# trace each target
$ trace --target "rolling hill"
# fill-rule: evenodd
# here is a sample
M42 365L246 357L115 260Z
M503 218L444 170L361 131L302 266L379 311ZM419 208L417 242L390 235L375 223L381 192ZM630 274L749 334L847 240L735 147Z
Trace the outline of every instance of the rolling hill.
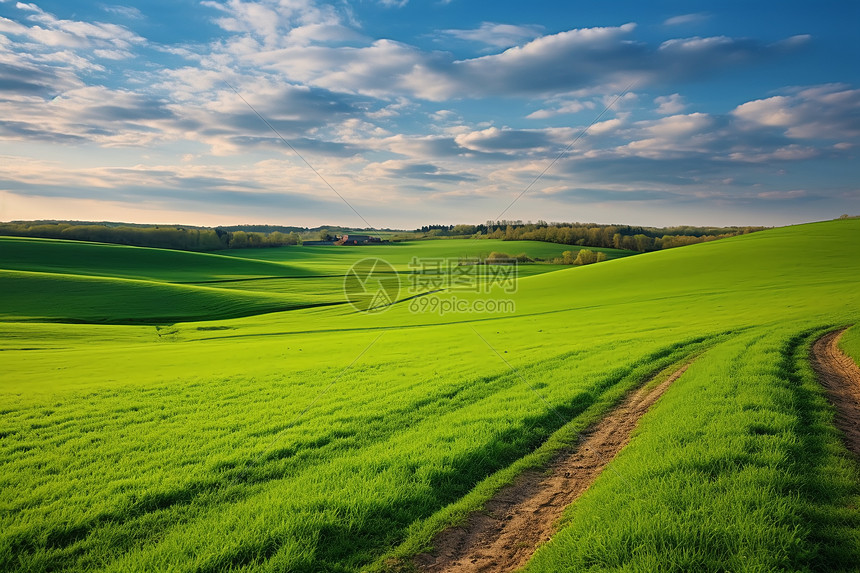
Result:
M567 513L560 533L538 551L528 570L845 570L860 561L860 473L832 424L833 414L807 362L809 345L821 332L860 321L860 219L789 227L577 268L561 268L518 279L516 292L452 289L393 305L384 312L368 315L343 304L272 312L292 295L265 286L256 291L170 283L270 276L268 268L335 277L348 260L289 260L290 250L258 251L267 262L212 255L200 272L163 270L158 262L87 268L86 256L65 265L62 255L41 254L41 270L27 266L26 256L4 266L0 356L5 374L0 383L0 567L6 570L302 570L353 571L393 569L432 545L435 534L467 516L523 470L541 466L562 448L575 448L579 435L654 373L684 362L691 365L646 415L626 447ZM112 317L164 317L168 308L175 325L55 324L46 320L76 314L109 323ZM410 245L372 248L394 259L399 271L410 258ZM475 305L490 300L510 300L515 306L488 311ZM845 336L847 348L856 348L856 327ZM445 301L465 301L466 308L444 310ZM324 287L308 278L290 284ZM240 261L232 273L221 259ZM294 296L314 297L295 285Z

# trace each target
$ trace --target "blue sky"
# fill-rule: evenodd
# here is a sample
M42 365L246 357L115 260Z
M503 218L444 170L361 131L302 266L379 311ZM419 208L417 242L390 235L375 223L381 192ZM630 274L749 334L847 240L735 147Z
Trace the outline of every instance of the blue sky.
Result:
M860 4L853 2L514 2L351 0L327 3L310 0L166 0L121 3L0 0L0 219L71 219L214 225L248 223L364 226L408 228L430 223L475 223L497 218L661 225L778 225L860 214ZM243 97L302 155L298 157L254 113Z

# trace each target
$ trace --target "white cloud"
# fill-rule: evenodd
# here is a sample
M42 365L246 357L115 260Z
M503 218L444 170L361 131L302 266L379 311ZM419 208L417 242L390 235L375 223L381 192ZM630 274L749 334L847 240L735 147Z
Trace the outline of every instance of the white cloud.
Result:
M27 11L36 12L41 12L41 10L34 4L19 2L16 3L16 8Z
M677 115L671 116L646 124L645 131L655 136L669 139L683 137L696 133L701 133L710 129L713 124L713 120L708 114L700 113L693 113L686 115Z
M629 47L620 40L635 28L631 23L617 28L598 28L573 30L539 38L522 46L509 49L499 54L458 61L451 60L449 54L424 52L412 46L390 40L377 40L368 46L356 48L294 47L262 53L254 57L254 61L286 73L292 78L327 88L384 97L399 94L435 101L453 98L505 95L547 94L585 88L592 89L608 81L620 83L619 74L612 72L609 60L629 57ZM580 58L580 52L589 54L589 58ZM624 72L620 75L630 77L634 72Z
M441 35L479 43L498 48L505 48L521 44L525 41L533 39L541 34L543 27L536 25L516 25L487 22L483 22L478 29L451 29L440 31Z
M631 38L637 26L631 23L615 27L574 29L541 37L491 55L457 60L449 52L429 52L405 43L384 39L361 45L334 46L317 43L267 48L234 40L226 43L222 55L234 59L237 65L253 65L284 74L293 81L306 83L334 90L386 98L402 96L434 101L465 98L502 97L586 97L624 88L634 81L639 89L655 83L675 82L703 76L731 66L753 63L759 59L783 52L790 48L725 37L672 39L655 46ZM544 119L567 110L543 108L533 118Z
M619 118L612 119L599 122L592 124L588 129L587 133L590 135L600 135L617 131L625 123L623 119Z
M263 47L270 49L285 46L296 42L303 43L313 40L323 41L340 38L344 34L359 37L355 32L344 27L344 21L349 16L340 14L334 5L319 5L312 0L264 0L256 1L228 0L224 2L209 0L203 0L202 5L216 10L223 15L214 19L217 25L227 32L248 35L263 42Z
M165 137L167 132L173 132L172 122L175 118L173 112L162 102L154 98L123 90L112 90L102 87L90 86L70 89L46 102L39 98L32 98L27 101L6 102L0 101L0 136L8 140L37 140L61 142L94 142L104 146L145 146Z
M776 96L762 100L757 100L745 103L739 106L735 109L734 114L738 117L760 125L771 126L786 127L797 121L797 117L791 108L791 98L784 96Z
M596 104L592 101L572 100L561 103L557 107L541 109L531 113L527 117L527 119L546 119L565 114L574 114L584 110L595 110Z
M366 115L368 118L375 119L383 119L400 117L403 114L415 109L417 106L406 98L402 97L398 98L396 103L386 105L375 111L368 111Z
M696 24L704 21L708 19L709 15L705 13L690 13L669 18L664 21L664 25L669 26L675 26Z
M132 6L112 5L106 5L101 7L106 12L117 15L129 19L140 19L144 18L143 13L137 8Z
M229 82L343 193L375 205L410 203L426 214L427 196L492 199L522 189L633 79L638 79L637 94L629 93L542 178L536 193L588 203L611 191L617 204L637 195L655 200L681 196L688 189L704 195L713 186L750 190L756 175L776 164L790 171L789 164L850 155L859 143L858 91L842 85L794 88L720 112L701 113L666 86L781 54L806 42L802 37L769 44L720 36L669 39L661 44L637 39L635 25L569 30L540 37L537 27L485 23L472 30L447 30L442 35L496 47L490 55L461 58L389 39L367 38L343 4L318 5L314 0L205 1L222 32L209 44L153 46L130 29L105 23L64 20L24 4L18 20L0 19L0 49L3 89L0 97L0 144L12 149L21 142L51 150L120 148L91 154L117 163L115 151L142 163L123 168L52 169L44 164L6 172L2 188L22 193L43 185L46 193L74 193L100 201L111 194L170 201L170 192L199 207L210 189L224 205L254 204L269 208L278 200L268 189L281 190L288 199L308 203L321 195L319 181L223 81ZM152 63L129 78L116 79L116 61L140 56L142 45L186 59L182 65ZM524 130L518 125L526 117L565 126ZM477 115L466 98L497 98ZM516 109L515 116L496 117L496 105ZM90 84L117 80L108 87Z
M486 129L459 134L454 138L456 143L463 148L489 153L500 153L515 156L521 156L538 154L545 155L553 149L559 150L574 138L574 130L570 128L552 128L532 130L500 129L495 127L491 127Z
M726 36L717 36L713 37L697 37L667 40L661 44L660 49L668 51L675 50L679 51L692 52L723 47L731 47L736 43L733 39Z
M51 14L45 12L33 5L28 5L34 14L26 18L46 27L32 26L25 34L35 39L39 39L48 45L57 46L80 47L113 47L121 49L126 49L132 45L145 43L144 39L124 26L110 23L81 21L60 19Z
M24 12L23 23L0 17L0 32L16 38L13 42L3 42L4 48L0 49L0 57L9 67L0 72L0 81L4 82L7 92L0 100L14 98L12 93L19 92L31 94L38 93L52 96L74 87L78 87L84 82L75 75L97 72L104 72L106 68L99 61L128 59L133 57L132 48L146 44L145 39L125 27L108 23L79 21L60 19L42 10L34 4L17 3L16 7Z
M93 49L93 54L100 59L115 60L121 60L130 59L134 57L133 53L127 50L105 49Z
M667 96L660 96L654 99L654 103L658 106L656 112L662 115L674 115L683 111L686 106L681 95L679 94L675 93Z
M860 90L850 88L841 84L829 84L820 86L792 90L786 95L779 95L764 99L751 101L738 106L732 113L748 128L768 127L777 128L790 138L801 139L818 139L833 140L850 139L860 137Z

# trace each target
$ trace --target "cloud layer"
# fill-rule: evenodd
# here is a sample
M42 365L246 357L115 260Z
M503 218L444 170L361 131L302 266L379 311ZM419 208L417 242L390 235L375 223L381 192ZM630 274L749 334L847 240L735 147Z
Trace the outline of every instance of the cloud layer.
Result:
M481 22L471 28L444 28L432 31L424 45L368 35L349 4L320 4L312 0L204 1L201 5L218 34L202 40L155 43L133 30L147 16L135 7L107 6L104 21L65 20L33 4L0 2L7 15L0 20L0 151L14 168L4 170L0 187L16 206L38 197L161 205L166 212L197 207L215 215L244 205L249 213L264 213L276 205L305 217L347 216L320 177L365 211L418 223L428 212L452 220L482 221L523 189L554 160L558 161L523 206L537 217L552 218L544 211L570 213L569 205L716 204L745 210L751 205L826 199L829 205L857 197L850 169L812 190L813 165L851 165L860 136L860 91L847 83L780 86L758 96L703 109L683 91L686 86L781 61L805 50L811 39L802 34L769 41L725 35L674 37L674 33L709 20L705 14L683 14L665 19L659 41L635 23L547 32L543 25ZM53 162L13 151L23 145L56 158Z

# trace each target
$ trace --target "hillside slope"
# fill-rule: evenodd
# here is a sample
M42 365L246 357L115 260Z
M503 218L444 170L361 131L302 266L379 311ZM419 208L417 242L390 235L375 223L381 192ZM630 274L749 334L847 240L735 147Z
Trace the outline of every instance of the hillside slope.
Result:
M0 237L0 269L150 280L170 282L192 282L255 277L286 276L300 276L308 273L282 264L202 253L64 240Z
M860 322L859 221L848 220L793 227L523 278L515 292L452 290L397 304L378 314L359 313L344 305L175 324L170 327L0 322L0 404L0 569L15 571L79 570L144 571L290 570L355 572L381 568L424 548L436 532L474 509L519 472L539 464L560 447L575 447L580 433L656 371L690 359L694 362L644 417L632 440L568 513L565 531L535 557L534 570L848 570L860 560L860 472L847 456L805 358L808 339L829 328ZM257 312L288 297L195 287L147 281L6 271L24 286L3 288L29 316L61 316L67 282L80 296L79 311L107 319L125 315L120 304L88 311L99 289L135 308L135 298L195 316L235 306ZM493 297L514 301L512 311L433 311L410 303L444 298L471 301Z

